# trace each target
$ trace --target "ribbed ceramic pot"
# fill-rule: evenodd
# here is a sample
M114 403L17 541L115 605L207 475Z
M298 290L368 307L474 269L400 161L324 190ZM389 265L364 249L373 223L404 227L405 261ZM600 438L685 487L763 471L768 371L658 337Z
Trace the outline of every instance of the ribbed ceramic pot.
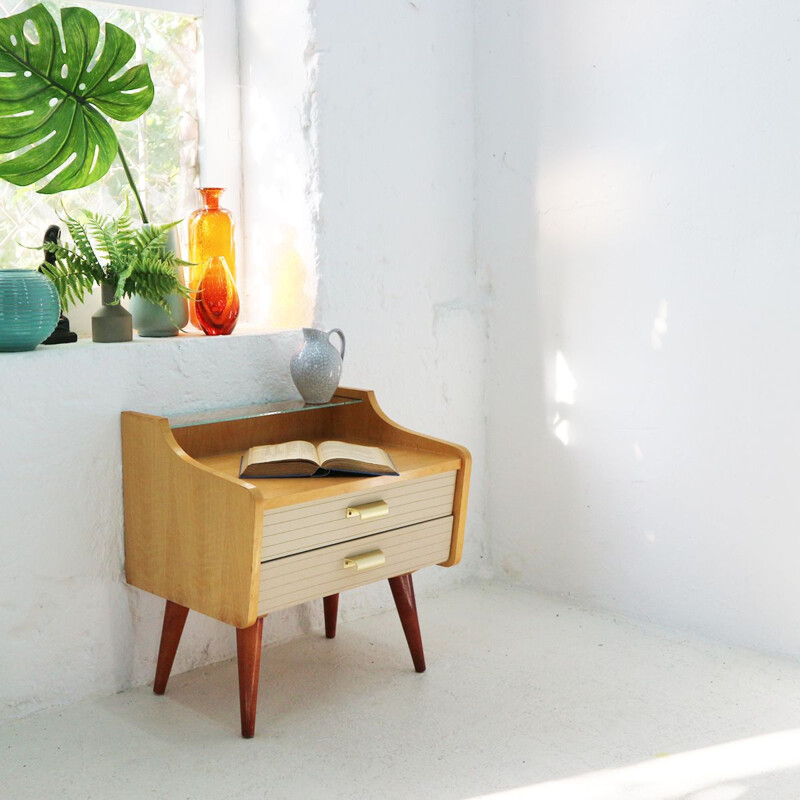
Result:
M59 317L59 305L58 296L54 285L48 278L36 270L28 269L0 269L0 352L8 352L32 350L49 336L55 328Z

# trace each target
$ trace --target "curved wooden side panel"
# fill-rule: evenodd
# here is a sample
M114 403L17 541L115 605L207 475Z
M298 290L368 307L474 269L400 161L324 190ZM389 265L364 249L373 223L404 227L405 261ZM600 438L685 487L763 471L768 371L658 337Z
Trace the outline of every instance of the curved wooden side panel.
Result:
M176 443L166 419L133 412L122 412L123 479L126 576L128 583L184 606L240 628L252 626L257 616L262 518L261 498L257 488L216 472L192 460Z
M332 422L336 431L336 436L345 440L393 444L409 448L455 455L461 458L461 466L457 472L453 508L453 532L449 556L440 566L453 566L461 560L467 509L469 484L471 472L471 454L465 447L412 431L399 425L387 417L378 404L373 391L338 387L337 395L362 398L363 403L338 408Z

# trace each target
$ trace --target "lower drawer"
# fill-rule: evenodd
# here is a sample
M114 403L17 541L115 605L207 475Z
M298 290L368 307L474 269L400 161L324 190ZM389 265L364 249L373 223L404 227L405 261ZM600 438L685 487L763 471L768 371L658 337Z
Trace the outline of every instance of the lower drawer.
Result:
M258 615L263 615L272 611L405 573L444 561L449 554L454 517L450 516L341 543L319 549L262 563L261 570ZM345 567L345 559L380 549L386 561L381 565L359 571L354 567Z

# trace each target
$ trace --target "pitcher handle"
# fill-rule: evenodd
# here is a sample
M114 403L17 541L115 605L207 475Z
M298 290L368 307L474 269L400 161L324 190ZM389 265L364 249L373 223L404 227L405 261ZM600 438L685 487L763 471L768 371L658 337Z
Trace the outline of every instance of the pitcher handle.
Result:
M339 337L341 341L340 354L341 359L344 360L345 350L345 338L344 334L341 329L333 328L327 332L327 337L330 338L331 334L336 333Z

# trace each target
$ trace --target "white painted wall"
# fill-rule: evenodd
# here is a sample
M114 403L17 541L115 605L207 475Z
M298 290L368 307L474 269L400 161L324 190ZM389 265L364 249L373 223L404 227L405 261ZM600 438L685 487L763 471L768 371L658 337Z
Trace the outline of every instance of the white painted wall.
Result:
M797 489L800 383L795 365L800 337L800 208L798 4L781 0L769 3L692 2L476 0L479 193L477 233L478 262L490 272L492 287L489 421L493 553L507 574L549 590L573 595L597 605L748 645L800 655L795 622L800 615L800 494Z
M392 0L378 4L370 0L316 0L314 50L318 59L318 156L320 172L319 276L316 321L321 328L340 327L348 334L344 382L374 388L387 414L406 426L466 445L473 452L474 468L464 559L459 568L420 572L419 583L461 580L477 571L487 570L486 477L484 398L486 339L483 287L476 271L473 232L475 163L472 5L458 0Z
M288 361L298 342L297 332L267 335L218 338L194 337L104 345L84 341L68 346L40 347L30 353L2 354L0 439L3 443L3 468L0 483L0 545L5 556L0 563L0 720L152 680L164 602L124 583L119 411L128 409L159 413L254 403L297 396L289 377ZM231 656L235 651L235 638L229 627L192 613L176 661L176 672ZM296 613L270 616L271 638L287 638L308 625L308 614L302 619Z

